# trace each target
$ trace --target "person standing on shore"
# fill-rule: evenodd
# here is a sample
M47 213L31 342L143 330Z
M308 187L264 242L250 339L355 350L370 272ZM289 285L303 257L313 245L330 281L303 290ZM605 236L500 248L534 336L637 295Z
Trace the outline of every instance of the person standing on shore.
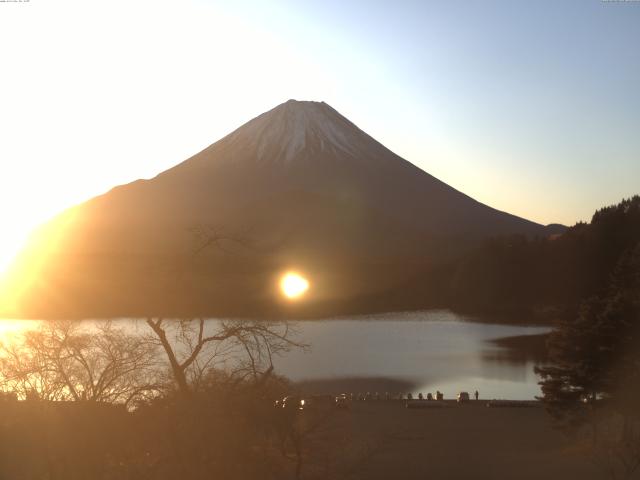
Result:
M476 402L479 398L479 394L478 390L476 390L474 395L475 397Z

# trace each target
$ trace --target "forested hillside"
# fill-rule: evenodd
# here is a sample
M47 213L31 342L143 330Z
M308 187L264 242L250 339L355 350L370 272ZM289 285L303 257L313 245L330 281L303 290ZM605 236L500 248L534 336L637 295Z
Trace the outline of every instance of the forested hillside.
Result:
M446 286L442 294L446 296L445 303L463 310L494 312L528 312L533 314L558 313L574 316L580 301L602 291L608 283L615 267L623 254L640 243L640 196L636 196L596 211L590 223L578 223L563 234L544 238L528 238L524 236L497 237L487 240L482 246L444 270Z

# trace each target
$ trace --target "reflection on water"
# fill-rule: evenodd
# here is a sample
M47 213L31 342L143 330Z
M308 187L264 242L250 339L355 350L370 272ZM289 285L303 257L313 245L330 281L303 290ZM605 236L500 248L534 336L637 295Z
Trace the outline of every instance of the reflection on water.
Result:
M303 340L311 345L310 353L294 352L277 361L277 370L294 380L340 377L374 377L403 379L414 383L414 393L440 390L450 399L460 391L479 391L482 398L531 399L540 393L536 376L533 371L534 360L521 355L510 355L506 348L490 341L497 338L546 333L550 328L535 326L517 326L479 323L447 311L397 313L347 319L299 322L299 329Z
M399 385L414 385L413 393L441 390L446 398L453 398L458 391L479 391L482 398L530 399L540 393L533 367L537 358L521 353L515 355L506 348L504 343L491 341L499 338L534 335L549 332L549 327L505 325L473 322L471 318L444 311L426 311L422 312L407 312L339 319L304 321L298 323L299 340L312 346L307 352L297 350L275 360L276 371L296 381L307 380L359 378L397 379ZM0 339L6 341L12 334L37 325L34 321L0 320ZM121 322L138 331L148 328L142 320L127 319ZM208 321L208 329L214 330L218 320ZM90 329L93 322L83 322Z
M491 340L490 343L494 345L502 348L486 350L483 355L487 361L508 363L513 364L520 364L532 361L538 364L545 364L548 360L548 354L546 345L548 334L532 334L504 337Z

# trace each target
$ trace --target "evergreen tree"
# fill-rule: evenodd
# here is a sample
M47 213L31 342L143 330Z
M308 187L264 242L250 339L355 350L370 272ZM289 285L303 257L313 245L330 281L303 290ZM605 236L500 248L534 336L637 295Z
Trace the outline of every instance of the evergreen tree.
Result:
M570 433L588 434L586 438L593 458L606 468L613 479L621 472L627 477L640 468L640 370L640 243L628 250L620 258L606 290L600 295L583 302L576 320L561 322L549 337L550 365L535 369L541 377L542 399L558 427Z

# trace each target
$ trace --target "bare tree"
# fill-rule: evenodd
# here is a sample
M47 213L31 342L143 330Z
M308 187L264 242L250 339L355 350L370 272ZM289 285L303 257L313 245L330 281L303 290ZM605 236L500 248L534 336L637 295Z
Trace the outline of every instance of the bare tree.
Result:
M85 327L81 322L63 321L41 322L36 329L26 331L9 341L0 344L0 385L3 390L15 392L21 399L35 394L40 398L50 400L77 401L82 400L123 404L128 407L135 401L155 395L164 387L158 375L159 367L157 347L145 341L143 336L130 333L108 321Z
M206 375L217 369L227 370L231 378L242 380L249 377L257 381L269 375L273 370L273 358L289 351L293 348L305 348L305 345L295 340L295 331L288 322L251 321L247 320L214 320L206 323L205 319L171 321L160 318L148 318L146 322L153 332L149 338L150 342L162 348L166 355L176 387L180 393L187 396L197 389Z
M202 380L217 370L223 370L232 378L239 381L249 378L255 381L267 378L273 370L273 358L289 351L293 348L306 348L307 346L295 340L296 332L288 322L259 321L251 320L214 320L207 322L204 318L173 320L149 317L145 320L152 332L148 339L150 343L156 345L164 351L177 389L181 394L188 396L201 385ZM193 254L194 259L210 248L227 253L233 253L226 248L232 244L252 249L246 231L242 236L225 234L221 229L203 225L198 225L191 229L196 244ZM180 282L180 274L174 277Z
M244 250L248 249L255 250L255 248L250 240L248 229L238 234L232 235L225 233L225 229L204 224L199 224L189 230L193 236L195 242L193 252L193 257L196 258L205 251L213 247L215 250L230 254L238 254L238 247Z

